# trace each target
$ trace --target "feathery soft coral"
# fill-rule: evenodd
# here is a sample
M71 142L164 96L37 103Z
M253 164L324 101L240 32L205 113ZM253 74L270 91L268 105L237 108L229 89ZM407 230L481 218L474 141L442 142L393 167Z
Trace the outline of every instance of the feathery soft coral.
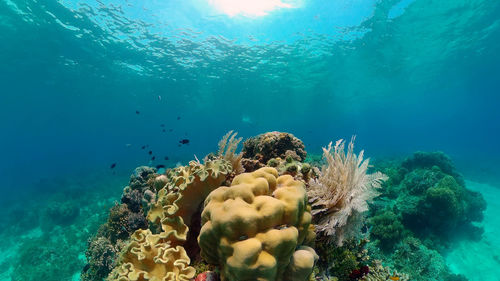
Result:
M347 153L344 152L345 141L341 139L337 141L333 148L331 141L328 148L323 148L323 155L327 162L327 165L322 167L322 172L317 180L313 180L309 183L310 187L308 191L309 199L313 208L312 214L319 218L317 221L317 230L322 233L333 238L340 246L344 240L353 234L360 221L361 215L364 211L368 210L368 206L367 202L379 195L375 189L380 187L383 181L387 180L387 176L379 172L368 174L367 171L369 167L369 159L363 160L364 153L362 150L357 156L354 152L354 136L349 143Z

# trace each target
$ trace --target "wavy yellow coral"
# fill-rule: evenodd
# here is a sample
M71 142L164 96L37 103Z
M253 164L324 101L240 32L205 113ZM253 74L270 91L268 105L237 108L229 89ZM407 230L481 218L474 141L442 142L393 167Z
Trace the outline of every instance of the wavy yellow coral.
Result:
M152 234L150 230L137 230L132 236L130 241L125 248L123 253L119 261L120 265L113 270L107 279L109 281L143 281L147 280L152 281L187 281L193 278L195 274L195 269L189 266L190 260L184 249L180 246L173 247L170 242L166 240L157 234Z
M228 174L232 172L231 164L224 160L207 161L204 165L192 160L187 167L179 167L170 172L168 176L168 180L158 194L157 201L148 214L148 220L153 223L160 224L168 229L162 229L165 231L169 230L169 222L165 223L164 219L168 217L178 216L182 218L184 224L189 226L193 215L198 209L200 205L209 193L216 188L220 186Z
M202 228L198 238L202 256L208 263L221 265L221 276L223 280L285 280L302 281L307 280L318 257L312 248L305 246L314 235L310 227L311 218L310 209L307 203L307 197L303 182L296 181L289 175L278 177L278 172L273 168L265 167L251 173L245 173L235 177L230 187L224 186L218 188L210 193L205 201L205 207L202 214Z

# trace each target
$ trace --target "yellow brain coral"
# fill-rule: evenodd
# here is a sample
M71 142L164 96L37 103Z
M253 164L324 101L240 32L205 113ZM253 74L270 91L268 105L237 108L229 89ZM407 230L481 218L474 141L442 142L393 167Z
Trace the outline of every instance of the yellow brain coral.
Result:
M308 280L315 262L318 258L314 250L306 245L314 239L314 232L310 226L311 219L310 208L307 204L307 197L304 184L288 175L278 177L278 172L273 168L265 167L251 173L245 173L235 177L230 187L222 186L211 192L205 201L205 207L202 214L202 227L198 238L202 256L207 262L221 265L221 276L223 280L258 280L262 281L271 280L286 280L301 281Z
M170 242L162 238L161 235L152 234L150 230L137 230L132 236L130 241L125 248L119 261L120 266L116 267L108 277L107 281L143 281L147 280L152 281L187 281L192 279L195 274L195 269L189 266L190 260L185 251L181 246L171 246Z

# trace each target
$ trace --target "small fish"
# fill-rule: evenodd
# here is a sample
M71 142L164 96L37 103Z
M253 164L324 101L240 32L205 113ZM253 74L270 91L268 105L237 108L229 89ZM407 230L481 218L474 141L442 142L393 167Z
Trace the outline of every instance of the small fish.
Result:
M169 129L169 132L172 132L173 130L174 129Z
M110 168L113 169L116 167L116 163L112 163L114 164L111 164Z
M145 149L146 147L144 144L141 148L141 149Z
M400 279L397 275L396 277L395 274L394 275L389 277L390 280L396 281Z
M189 142L189 139L183 139L178 142L181 144L189 144L190 140Z
M151 159L153 162L155 160L155 156L154 155Z
M128 144L130 143L126 144L126 147L131 147L132 145L133 144Z
M150 155L152 155L152 151L151 150L147 153Z
M140 111L136 110L136 114L140 114Z
M162 101L160 100L162 99L161 95L158 95L158 100Z
M165 165L159 164L161 165L156 165L156 169L166 168L165 167Z
M169 160L169 158L170 157L166 156L165 155L164 160Z
M180 120L182 118L179 116L178 115L177 120Z
M165 128L164 130L163 128L162 132L166 132Z
M165 127L165 124L161 124L160 127Z

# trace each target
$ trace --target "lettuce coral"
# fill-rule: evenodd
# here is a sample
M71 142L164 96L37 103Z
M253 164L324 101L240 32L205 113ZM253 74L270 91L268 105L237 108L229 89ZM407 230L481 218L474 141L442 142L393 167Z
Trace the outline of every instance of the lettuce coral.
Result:
M314 240L314 232L311 228L311 216L304 184L288 175L278 177L277 169L266 167L251 173L245 173L235 177L230 187L224 186L217 188L208 195L202 215L202 227L198 239L202 256L208 263L220 265L222 280L284 280L303 281L308 280L318 257L313 249L307 246Z
M109 281L143 281L147 280L154 281L187 281L192 279L195 275L195 269L189 266L190 260L184 249L180 246L172 246L170 242L158 234L152 234L150 230L138 230L131 236L131 241L127 244L119 261L119 266L115 268L107 279Z
M161 227L164 236L172 236L169 238L175 240L178 245L183 244L187 239L187 235L193 216L200 208L207 195L213 190L221 185L226 180L226 176L230 174L232 170L231 164L224 160L217 159L217 160L208 161L203 164L195 161L191 161L188 166L177 168L168 172L164 186L159 190L156 202L151 209L147 217L150 222Z

